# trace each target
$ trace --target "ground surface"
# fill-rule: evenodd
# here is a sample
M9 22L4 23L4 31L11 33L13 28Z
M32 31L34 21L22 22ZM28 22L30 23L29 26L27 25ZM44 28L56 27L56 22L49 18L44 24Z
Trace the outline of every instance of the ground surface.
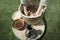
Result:
M0 0L0 40L18 40L20 39L16 38L12 31L11 26L12 28L12 21L11 17L13 12L16 11L20 3L19 0ZM48 6L46 11L45 16L47 23L47 29L45 34L42 38L41 40L60 40L60 31L59 33L60 29L60 0L48 0Z

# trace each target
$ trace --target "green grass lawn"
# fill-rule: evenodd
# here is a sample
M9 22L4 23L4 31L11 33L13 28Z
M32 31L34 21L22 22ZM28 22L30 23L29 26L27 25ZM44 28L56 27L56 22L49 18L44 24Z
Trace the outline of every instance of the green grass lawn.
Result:
M12 20L11 15L12 17L13 12L17 10L20 3L19 0L0 0L0 40L18 40L20 39L16 38L12 31L11 26L12 28ZM47 23L47 29L45 34L42 38L41 40L60 40L60 31L59 33L60 29L60 0L48 0L48 6L46 11L45 16Z

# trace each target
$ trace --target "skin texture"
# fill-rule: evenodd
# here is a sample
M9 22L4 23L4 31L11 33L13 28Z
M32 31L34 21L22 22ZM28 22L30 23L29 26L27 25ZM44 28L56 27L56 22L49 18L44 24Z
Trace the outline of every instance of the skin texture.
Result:
M36 11L35 15L39 15L39 14L43 8L43 6L39 6L38 10Z
M27 17L28 14L27 7L25 6L23 6L24 12Z

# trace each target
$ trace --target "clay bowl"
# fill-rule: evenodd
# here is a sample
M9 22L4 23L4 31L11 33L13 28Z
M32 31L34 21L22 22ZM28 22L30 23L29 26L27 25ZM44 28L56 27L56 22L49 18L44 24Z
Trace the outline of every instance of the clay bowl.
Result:
M20 8L19 12L20 11L21 18L22 17L27 24L35 25L39 23L42 19L43 15L42 16L43 12L42 10L39 15L35 16L27 16L23 14L23 11L21 7L23 6L21 4L19 10ZM33 13L32 12L32 14L33 14Z
M16 19L18 20L14 20L12 26L13 24L13 27L19 30L23 30L25 23L23 19Z

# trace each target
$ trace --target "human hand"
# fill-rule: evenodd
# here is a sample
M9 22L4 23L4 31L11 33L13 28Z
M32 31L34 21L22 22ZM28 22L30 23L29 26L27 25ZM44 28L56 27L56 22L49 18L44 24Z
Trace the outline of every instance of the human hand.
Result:
M37 15L35 16L40 15L41 11L43 8L43 6L40 6L36 12L35 15Z
M25 6L23 6L25 16L26 15L27 17L28 14L27 7Z

